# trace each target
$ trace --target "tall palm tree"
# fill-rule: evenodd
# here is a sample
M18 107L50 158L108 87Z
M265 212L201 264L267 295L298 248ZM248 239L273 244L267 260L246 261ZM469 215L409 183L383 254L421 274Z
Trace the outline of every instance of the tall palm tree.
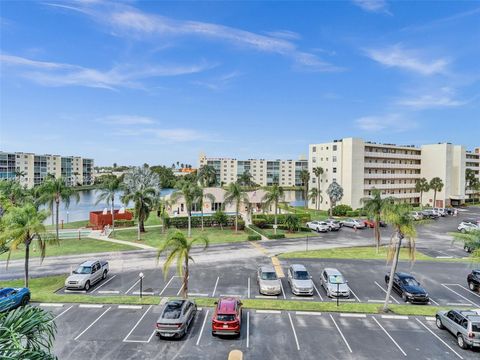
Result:
M243 186L248 186L246 187L255 186L255 184L252 179L253 177L248 170L245 170L239 177L237 181L239 183Z
M175 192L171 195L172 201L175 201L181 197L184 199L187 212L188 222L188 231L187 235L190 239L191 235L191 215L194 204L196 204L202 195L202 189L195 183L183 179L177 182L176 187L179 190Z
M37 245L40 250L40 261L44 260L47 241L58 243L58 239L49 240L45 227L43 223L49 214L43 210L39 211L32 203L28 203L21 207L12 207L2 218L2 232L0 235L0 243L4 243L8 245L10 251L7 260L7 266L10 257L11 251L16 249L21 245L25 247L24 278L25 287L28 287L29 277L29 269L30 247L33 240L37 239Z
M321 191L321 176L323 175L324 171L325 170L321 167L319 166L312 169L317 179L317 187L318 191L317 193L318 197L317 202L317 210L319 210L320 203ZM323 200L323 199L321 200L322 202Z
M39 186L38 191L39 197L38 201L43 204L48 203L55 203L55 217L56 235L57 241L59 238L59 209L61 200L65 205L68 210L72 196L78 204L80 198L79 193L70 186L66 185L65 179L62 177L58 178L50 178L45 181Z
M333 181L328 187L326 192L329 197L330 201L330 205L329 216L332 217L333 212L333 208L337 205L335 204L340 201L343 197L343 188L335 181Z
M30 195L28 191L24 188L16 181L12 179L13 180L6 180L0 181L0 191L13 205L17 205L29 200L30 200Z
M317 188L311 188L309 192L308 199L314 201L316 210L319 210L320 204L323 200L323 196L321 195L321 191Z
M104 203L110 204L112 221L112 233L114 236L115 226L114 207L115 197L116 193L121 189L122 184L119 179L115 177L108 180L100 185L99 189L99 193L97 194L97 198L96 205L101 202L106 202Z
M53 360L57 359L53 352L53 347L57 328L54 320L54 316L51 312L46 311L39 307L24 306L9 312L0 313L0 358L8 360L19 359L42 360Z
M380 190L376 189L372 189L372 196L361 199L364 206L364 210L366 211L370 218L374 220L374 237L376 245L376 252L378 255L381 240L380 227L380 223L384 209L391 204L395 199L391 197L384 198L382 199Z
M284 189L280 186L276 184L267 189L265 194L262 199L265 208L269 209L273 204L274 208L274 234L277 234L277 221L278 207L279 203L284 202Z
M205 192L205 188L201 187L198 192L198 197L196 201L197 205L200 207L201 215L201 230L204 231L204 213L203 209L204 205L204 201L207 200L214 204L215 200L215 196L213 194Z
M429 183L427 179L423 177L417 180L415 186L415 191L420 193L420 207L423 208L423 193L429 191L430 187Z
M436 207L436 198L437 192L443 191L442 190L444 185L442 181L439 177L436 177L432 178L429 184L430 189L434 190L434 196L433 203L433 207Z
M200 183L203 187L207 187L214 186L216 183L216 172L214 167L210 165L205 165L201 167L200 168L197 175Z
M178 230L176 230L169 233L167 239L160 247L157 256L157 261L164 252L168 252L166 259L163 265L163 270L165 278L167 277L169 268L176 259L177 275L183 276L182 293L183 298L188 298L189 265L190 260L194 261L190 253L191 250L194 244L199 243L204 243L203 251L207 248L209 244L208 238L204 236L200 236L189 240L185 237L184 233Z
M248 194L242 189L241 184L235 183L230 183L226 190L224 201L225 204L231 204L235 203L235 232L238 232L238 219L240 208L241 202L248 206L249 202Z
M144 223L148 218L153 207L157 195L160 191L160 180L158 174L151 171L149 167L134 167L125 175L123 188L125 193L122 197L122 202L127 205L129 201L134 201L135 215L136 219L137 217L138 225L137 240L140 240L140 234L145 231Z
M383 308L384 312L388 311L388 306L392 290L394 275L396 271L403 240L405 239L408 241L407 246L409 250L409 256L411 261L415 261L415 243L416 231L413 218L411 216L411 207L407 204L390 204L389 206L385 207L382 214L387 223L391 224L393 228L387 259L392 262L390 271L390 275L388 285L386 296Z
M155 202L154 206L157 212L157 216L161 218L162 224L162 234L165 233L167 221L166 220L168 217L168 210L167 210L173 203L170 197L161 196L158 192Z
M300 178L302 182L303 186L303 190L305 203L305 208L309 207L308 206L308 192L309 188L310 174L308 170L304 169L300 171Z

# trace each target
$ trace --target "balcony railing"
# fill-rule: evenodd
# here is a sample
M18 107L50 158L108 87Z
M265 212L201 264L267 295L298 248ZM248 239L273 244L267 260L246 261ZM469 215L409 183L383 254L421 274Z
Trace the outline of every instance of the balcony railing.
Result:
M415 188L415 184L365 184L363 189L369 190L373 189L377 189L381 190L388 189L392 190L393 189L413 189Z
M371 173L365 173L363 178L370 179L419 179L421 176L421 174L386 174L380 173L382 174L376 173L369 174Z
M391 169L419 169L421 168L421 164L409 164L383 163L365 162L364 165L365 168L375 168L382 169L386 168Z
M402 159L406 159L419 160L421 159L421 155L406 154L396 153L373 152L365 152L365 157L382 158L386 158L393 159L391 158Z

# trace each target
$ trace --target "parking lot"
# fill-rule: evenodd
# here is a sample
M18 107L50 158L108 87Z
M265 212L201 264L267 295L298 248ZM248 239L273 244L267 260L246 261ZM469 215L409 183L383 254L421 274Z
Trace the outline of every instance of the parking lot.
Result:
M55 345L55 352L60 359L224 359L232 349L243 350L246 359L335 359L478 359L479 351L461 350L456 344L455 338L445 331L436 328L433 318L384 315L347 314L335 313L286 312L267 310L244 310L242 320L242 331L239 338L212 337L210 329L212 309L208 308L199 309L188 335L182 340L160 340L154 334L154 326L159 314L159 306L147 306L60 304L37 304L54 314L58 329Z

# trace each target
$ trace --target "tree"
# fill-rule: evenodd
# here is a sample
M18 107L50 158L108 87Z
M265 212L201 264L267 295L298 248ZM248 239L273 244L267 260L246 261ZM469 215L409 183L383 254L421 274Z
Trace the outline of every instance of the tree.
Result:
M224 225L227 224L228 217L227 216L223 211L219 209L213 215L213 220L219 225L220 225L222 231Z
M248 187L252 187L256 185L254 181L253 180L252 181L253 177L248 170L245 170L239 177L237 181L240 185Z
M480 262L480 230L472 230L465 233L453 233L454 238L454 242L457 241L463 241L465 246L469 247L473 250L471 257L472 261Z
M67 186L64 177L58 178L50 178L45 181L39 186L38 191L39 197L38 202L42 204L49 203L55 204L55 217L56 235L57 241L59 238L59 210L61 201L65 204L65 208L68 209L72 197L78 202L80 198L79 193L72 188L71 186Z
M114 207L114 203L116 194L121 188L121 181L117 178L112 179L104 183L100 186L99 191L97 198L96 204L97 204L103 201L108 204L110 204L111 209L112 225L112 234L114 234L115 226Z
M163 253L167 252L166 259L163 265L163 270L165 278L166 279L170 267L175 260L176 262L177 272L178 276L183 277L182 290L182 294L183 298L188 298L189 265L190 260L194 261L190 254L190 252L194 244L199 243L204 243L203 251L207 248L209 244L208 238L204 236L200 236L189 240L185 237L184 233L178 230L176 230L169 233L167 239L160 247L157 256L157 262Z
M442 191L444 185L442 181L439 177L435 177L430 181L429 185L430 189L432 189L434 192L433 207L436 207L436 193Z
M194 204L198 202L200 196L202 196L202 191L200 187L195 183L183 179L178 181L176 187L179 190L175 192L171 195L172 201L177 201L181 196L184 199L187 212L188 220L188 237L191 238L191 215Z
M227 188L225 195L224 202L226 204L231 204L235 203L235 232L238 232L238 218L240 210L240 205L242 202L246 205L250 202L247 194L242 188L240 184L236 183L230 183Z
M57 328L54 320L54 315L50 312L46 311L39 307L24 306L9 312L0 313L0 358L7 360L21 359L38 360L57 360L56 356L52 352Z
M388 306L390 299L393 283L394 275L397 269L399 256L404 238L408 241L407 246L410 260L415 261L415 244L416 230L414 225L414 221L410 213L412 208L407 204L391 204L383 209L382 215L386 221L388 223L392 225L393 231L390 241L389 250L387 256L387 260L392 262L391 267L387 291L383 309L384 313L388 311Z
M20 207L12 207L2 218L2 232L0 235L0 242L8 245L9 249L9 253L7 261L7 266L12 251L17 249L21 245L25 247L24 278L25 287L28 287L29 277L29 269L30 247L33 240L37 239L37 245L40 250L40 261L44 260L47 241L59 244L57 239L49 240L45 227L43 223L49 214L45 210L39 211L32 203L28 203Z
M176 178L174 174L172 169L164 166L151 166L150 168L151 170L159 175L160 185L161 188L172 188L174 187L176 182Z
M130 201L134 201L135 215L138 222L138 231L137 240L140 240L140 233L145 232L144 222L148 219L150 212L153 207L155 201L155 197L160 193L160 182L158 174L154 173L147 167L135 167L125 174L123 189L124 189L124 194L122 197L122 201L125 205Z
M285 216L284 223L283 223L290 232L294 232L299 230L298 229L300 228L300 220L298 216L294 214L286 214Z
M284 189L276 184L267 189L265 194L262 199L263 205L264 203L264 208L269 209L273 204L274 208L274 234L277 235L277 221L278 207L279 203L284 201Z
M318 198L316 199L317 207L316 207L318 211L320 208L320 204L323 199L323 197L321 201L320 199L322 197L321 194L321 176L323 175L324 171L325 170L321 167L319 166L312 169L317 179L317 190L318 188L317 194Z
M313 201L315 203L315 207L318 211L319 210L320 202L323 201L323 197L319 191L321 191L317 188L311 188L308 195L308 199Z
M480 181L479 180L476 176L475 171L471 169L466 169L465 182L465 191L469 190L473 190L472 199L472 201L474 201L477 189L478 189L480 185Z
M198 197L196 202L199 207L200 207L201 215L201 230L204 231L204 210L203 212L204 201L207 200L211 202L213 204L215 201L215 197L213 194L205 192L205 188L201 187L199 190Z
M336 203L340 201L343 197L343 188L335 181L333 181L328 187L326 192L329 197L330 201L330 217L332 217L332 210L334 206L335 208Z
M14 205L18 205L31 199L29 192L16 181L12 179L13 180L0 180L0 194L1 194L10 201Z
M203 165L198 171L198 179L200 183L203 187L208 187L213 186L215 185L217 181L216 176L216 171L214 167L210 165Z
M424 192L428 192L430 188L430 186L426 178L423 177L423 178L417 180L415 186L415 191L420 193L420 207L423 208L423 194Z
M157 193L154 204L154 208L155 208L157 212L157 216L161 218L162 224L162 233L165 233L165 231L167 227L167 223L166 219L168 218L168 209L173 203L171 199L161 195L160 193Z
M390 197L382 199L380 190L376 189L372 189L372 196L364 198L361 200L364 206L364 210L368 213L369 218L373 219L375 223L374 228L374 237L376 245L376 252L378 255L381 240L380 227L380 223L383 211L392 203L393 203L394 199Z
M300 171L300 177L303 187L304 198L305 204L305 208L309 207L308 206L308 193L309 187L310 173L305 169L304 169Z

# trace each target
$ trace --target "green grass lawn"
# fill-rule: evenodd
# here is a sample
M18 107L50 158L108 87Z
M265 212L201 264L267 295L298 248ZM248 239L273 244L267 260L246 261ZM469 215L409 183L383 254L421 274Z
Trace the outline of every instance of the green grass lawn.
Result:
M75 239L68 239L60 240L59 245L51 244L47 244L46 252L46 256L53 256L66 255L81 254L103 252L111 252L129 250L137 250L137 248L127 245L117 244L104 241L87 238L82 238L81 240ZM12 260L24 258L24 248L20 247L19 249L12 251L10 259ZM40 252L37 247L35 240L30 248L30 254L31 258L40 256ZM0 255L0 260L6 260L8 256L8 252Z
M89 224L89 220L80 220L82 221L77 221L66 223L64 223L63 228L64 229L76 229L84 227ZM51 223L50 225L46 225L46 229L49 230L55 230L55 225L52 226ZM62 227L61 222L59 225L59 228L61 231Z
M203 231L197 228L192 228L192 237L203 235L208 237L210 244L236 242L247 241L248 234L243 231L239 231L236 234L234 230L228 229L221 230L220 228L207 228ZM165 240L168 233L162 235L161 228L147 228L145 233L141 233L141 242L151 246L157 247ZM137 241L137 229L131 229L129 230L123 230L115 233L115 239L130 241ZM181 231L187 234L187 229L181 229Z

